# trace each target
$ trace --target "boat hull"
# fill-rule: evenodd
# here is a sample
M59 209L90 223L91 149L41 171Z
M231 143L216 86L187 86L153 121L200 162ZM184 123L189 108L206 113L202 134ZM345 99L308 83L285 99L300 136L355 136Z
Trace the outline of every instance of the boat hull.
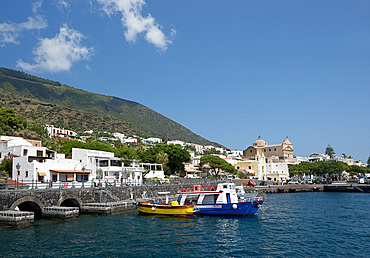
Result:
M179 216L192 216L194 211L194 206L192 205L186 205L172 206L169 204L159 204L146 202L142 202L137 204L137 209L139 213L144 214L160 215Z
M264 202L261 200L254 200L256 201L241 202L237 203L219 204L196 204L194 208L195 212L195 215L204 215L227 216L243 216L254 215L262 204Z

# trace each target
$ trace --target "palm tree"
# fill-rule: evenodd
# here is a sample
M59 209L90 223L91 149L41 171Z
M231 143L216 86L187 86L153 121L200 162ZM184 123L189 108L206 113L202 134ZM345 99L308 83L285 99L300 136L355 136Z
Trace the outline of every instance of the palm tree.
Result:
M142 145L138 145L136 149L138 153L141 153L145 151L145 147Z
M166 164L167 164L169 160L168 158L168 154L162 151L163 152L159 152L156 157L156 162L163 165L161 166L164 168Z

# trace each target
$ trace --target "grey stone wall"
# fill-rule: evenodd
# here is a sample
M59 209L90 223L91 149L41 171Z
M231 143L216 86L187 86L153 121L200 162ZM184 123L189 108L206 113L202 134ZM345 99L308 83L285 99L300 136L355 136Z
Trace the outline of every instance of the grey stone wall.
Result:
M82 188L62 189L47 189L43 190L39 189L27 190L0 190L0 210L9 210L12 206L17 205L25 201L30 201L43 206L43 207L56 206L60 205L65 200L70 199L74 199L78 201L80 205L84 203L101 203L121 201L133 198L134 200L143 198L145 192L145 197L150 198L154 198L158 197L158 192L170 192L171 195L175 195L179 188L179 185L160 185L156 186L115 187L114 186L103 188L88 188L80 189Z

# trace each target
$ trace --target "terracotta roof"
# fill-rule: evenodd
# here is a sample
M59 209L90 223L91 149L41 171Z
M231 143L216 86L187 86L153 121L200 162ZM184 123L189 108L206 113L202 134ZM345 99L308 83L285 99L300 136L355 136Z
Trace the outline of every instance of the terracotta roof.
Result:
M89 171L75 170L51 170L49 171L60 173L83 173L87 174L91 173Z

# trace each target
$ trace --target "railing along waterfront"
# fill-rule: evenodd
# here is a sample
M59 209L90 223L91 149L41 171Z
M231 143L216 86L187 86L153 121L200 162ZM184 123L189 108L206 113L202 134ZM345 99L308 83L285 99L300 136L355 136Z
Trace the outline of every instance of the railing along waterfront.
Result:
M47 181L25 180L6 180L4 184L0 184L0 190L19 190L42 189L53 189L76 188L89 188L98 187L102 188L117 187L140 186L149 186L172 185L186 186L201 185L205 185L216 184L224 181L212 179L155 179L133 180L118 180L110 181L104 180L84 181L86 182L78 181L70 181L66 182L58 181Z

